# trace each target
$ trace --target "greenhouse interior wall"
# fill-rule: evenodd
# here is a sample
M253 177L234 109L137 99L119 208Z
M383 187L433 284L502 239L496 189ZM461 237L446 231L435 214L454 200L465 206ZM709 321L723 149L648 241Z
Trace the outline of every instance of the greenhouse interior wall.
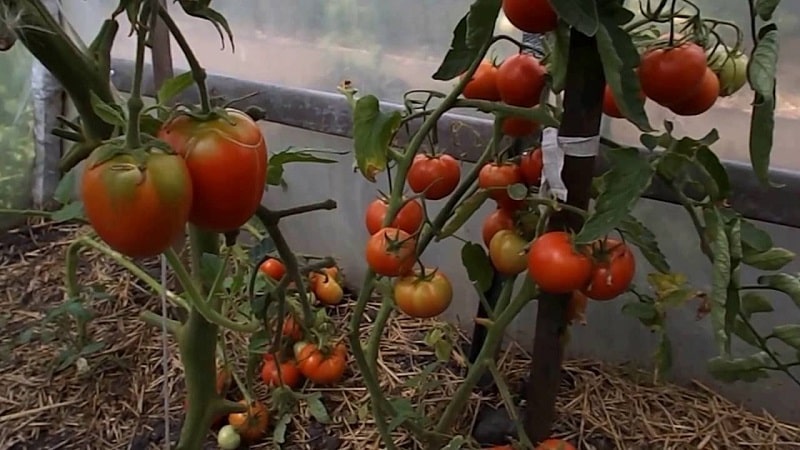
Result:
M236 79L266 86L282 85L313 96L324 104L343 104L334 88L344 78L352 80L361 92L373 93L386 102L399 102L405 89L416 88L448 89L448 84L430 80L450 41L451 29L471 1L467 0L410 0L395 3L378 0L297 0L288 3L276 0L220 0L214 3L227 15L235 31L235 52L223 44L210 24L178 14L178 20L208 71L216 75L215 94L230 96L242 89L229 81ZM358 286L366 268L363 256L367 233L363 225L363 209L382 186L370 183L353 173L351 153L340 156L341 164L286 166L287 189L269 188L263 202L275 208L333 198L339 203L335 211L287 221L284 229L291 244L301 252L336 255L352 286ZM34 186L52 191L54 173L53 162L36 156L34 149L33 97L30 88L32 59L20 45L0 58L5 80L0 85L0 144L5 150L0 156L0 208L23 208L34 206ZM708 322L695 319L697 303L669 313L669 333L675 358L670 378L683 384L695 379L754 410L765 409L783 419L800 422L800 395L784 374L776 373L765 382L726 384L712 380L706 369L707 360L718 353ZM778 89L779 98L772 166L794 183L783 187L779 197L734 177L737 188L748 187L742 196L757 195L767 198L797 198L800 181L800 163L795 144L800 141L800 69L792 55L800 53L800 2L784 2L778 24L782 34ZM623 298L613 302L590 303L587 326L574 328L567 356L650 367L656 343L655 337L635 319L620 314ZM646 198L636 207L636 215L660 237L660 246L677 271L687 275L697 289L710 290L711 268L700 251L698 239L689 219L680 206ZM750 93L745 92L719 101L713 110L698 118L680 118L650 104L651 124L674 121L676 132L699 136L716 127L722 138L713 148L725 160L747 162ZM352 151L352 141L344 137L350 124L344 108L311 108L306 110L320 114L317 118L269 116L263 126L271 153L292 146ZM470 329L478 301L460 261L460 242L454 239L437 243L424 257L426 264L440 267L450 275L456 290L455 300L445 317ZM785 225L758 223L771 233L776 244L800 254L797 213L788 203L751 201L749 211ZM63 2L62 18L87 43L113 7L111 1ZM133 45L123 25L115 50L115 80L129 80ZM764 331L779 323L800 322L800 311L785 298L774 298L775 313L756 322ZM517 319L507 334L525 348L531 347L536 306L531 304ZM604 119L603 134L621 143L637 145L639 135L631 124ZM734 6L725 0L705 1L710 14L742 23L746 15L743 1ZM464 227L464 238L480 241L480 220L473 219ZM269 111L282 111L268 96L257 96L253 102ZM636 283L644 286L649 268L641 257ZM187 64L173 44L175 70L186 70ZM472 143L451 139L453 153L460 154ZM10 228L15 222L0 218L0 227ZM754 279L756 273L745 270L743 279ZM785 269L800 272L800 261ZM486 205L476 218L490 212Z

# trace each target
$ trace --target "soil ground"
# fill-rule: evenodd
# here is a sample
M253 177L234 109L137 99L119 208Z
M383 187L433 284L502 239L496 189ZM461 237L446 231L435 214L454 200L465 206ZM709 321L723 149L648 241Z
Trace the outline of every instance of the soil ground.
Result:
M164 391L169 395L169 435L177 436L184 398L183 375L175 344L170 339L166 348L168 372L162 370L163 341L160 331L144 325L137 317L143 309L159 311L161 302L124 269L90 251L81 253L80 282L100 293L84 306L96 317L88 326L88 335L103 347L56 371L53 362L65 347L70 333L44 318L64 301L64 255L69 242L86 230L77 226L36 223L0 235L0 438L0 449L116 449L139 450L164 448ZM685 387L650 383L650 376L629 368L608 366L595 361L567 361L564 366L555 435L568 439L582 449L800 449L800 426L780 423L770 416L748 413L697 383ZM463 377L465 339L460 332L449 362L423 376L423 369L437 358L424 342L425 333L439 322L394 315L389 323L378 361L382 389L389 395L404 399L433 418L451 397ZM308 406L302 402L288 424L284 449L378 449L377 432L368 412L369 398L352 362L342 385L325 389L306 386L304 393L319 392L333 422L324 425L311 418ZM528 371L529 356L513 343L502 355L499 366L514 394ZM495 392L475 392L461 419L460 431L467 434L481 412L503 405ZM346 302L330 313L344 330L350 307ZM418 448L410 436L396 431L397 444L404 449ZM145 261L139 264L154 276L160 274L158 261ZM247 345L240 337L227 336L233 353ZM371 333L371 325L365 319L363 335ZM269 395L261 387L259 397L267 401ZM273 448L267 442L250 448ZM369 317L373 317L377 305L371 305ZM206 448L215 448L212 435Z

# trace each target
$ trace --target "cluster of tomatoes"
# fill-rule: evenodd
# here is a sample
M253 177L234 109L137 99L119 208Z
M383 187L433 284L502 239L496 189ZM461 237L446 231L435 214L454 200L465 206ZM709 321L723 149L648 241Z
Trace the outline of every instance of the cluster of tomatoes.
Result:
M225 232L237 229L251 218L260 203L263 194L268 162L266 141L258 125L244 112L228 108L223 116L219 114L207 121L188 114L179 114L164 124L157 137L168 144L175 153L171 154L157 148L126 150L109 143L99 147L91 154L81 180L81 194L88 220L99 236L113 249L130 257L150 257L162 253L184 231L187 221L206 231Z
M337 267L334 266L322 269L320 272L312 272L309 276L309 287L314 296L322 305L333 306L340 304L344 297L341 276ZM275 281L281 280L286 274L286 267L278 258L268 258L259 267L261 273L269 277Z

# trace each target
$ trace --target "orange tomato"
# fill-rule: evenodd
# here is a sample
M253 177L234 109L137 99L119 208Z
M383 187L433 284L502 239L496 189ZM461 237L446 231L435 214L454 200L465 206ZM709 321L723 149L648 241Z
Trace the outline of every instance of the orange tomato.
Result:
M324 385L330 385L335 383L342 379L346 368L347 350L346 346L342 343L337 344L331 349L321 350L317 345L307 342L297 342L294 347L295 359L300 372L308 379L317 384Z
M229 414L228 419L229 424L233 427L245 442L255 442L263 437L269 424L269 414L264 404L257 400L253 400L251 404L247 405L247 401L243 399L238 402L248 408L246 412Z

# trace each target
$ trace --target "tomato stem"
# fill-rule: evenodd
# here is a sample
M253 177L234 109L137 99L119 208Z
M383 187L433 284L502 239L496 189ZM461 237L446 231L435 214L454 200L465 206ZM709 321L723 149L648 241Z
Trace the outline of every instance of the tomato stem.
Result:
M551 126L558 127L559 121L549 113L545 105L539 105L532 107L522 107L509 105L505 103L481 100L465 99L458 99L453 103L453 108L460 108L475 109L479 111L487 113L501 114L532 120L543 126Z
M524 428L523 423L518 416L517 409L505 379L494 360L489 360L486 365L494 380L501 398L510 417L515 424L518 437L523 448L534 448L534 447Z
M373 326L374 332L371 333L365 348L366 361L371 365L371 369L373 373L377 373L377 363L381 339L383 338L383 330L394 309L394 302L392 296L384 295L382 300L381 305L374 321Z
M137 38L136 45L136 52L133 78L131 92L127 102L128 110L128 120L125 140L126 146L130 151L141 148L140 125L140 118L142 110L144 106L141 94L141 87L143 79L144 61L146 42L149 32L146 17L152 13L151 4L153 2L148 2L142 9L138 22L133 25L136 31Z

